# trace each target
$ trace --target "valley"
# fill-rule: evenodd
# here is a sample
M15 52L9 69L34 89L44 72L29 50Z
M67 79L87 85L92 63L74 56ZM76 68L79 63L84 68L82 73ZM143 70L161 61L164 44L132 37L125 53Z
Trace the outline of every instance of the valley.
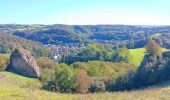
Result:
M170 0L2 0L0 3L0 100L170 100L170 19Z
M102 99L111 100L114 98L116 100L141 100L146 99L151 100L168 98L169 88L170 88L169 83L169 66L170 32L169 26L146 26L112 25L98 25L94 26L68 25L0 25L0 69L0 99L8 99L12 98L15 99L50 100L104 100ZM34 78L29 76L35 70L38 74ZM8 69L12 66L14 69L11 71ZM30 69L34 67L34 70ZM15 62L17 62L15 66Z

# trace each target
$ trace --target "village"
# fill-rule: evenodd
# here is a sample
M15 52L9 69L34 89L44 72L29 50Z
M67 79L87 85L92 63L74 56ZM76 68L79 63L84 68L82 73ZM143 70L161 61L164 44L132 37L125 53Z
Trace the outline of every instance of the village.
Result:
M78 53L80 49L81 49L85 48L85 44L73 43L66 44L62 43L63 44L48 44L44 46L46 47L53 51L54 52L54 56L53 54L52 59L57 61L63 54L69 55L70 54L74 55Z

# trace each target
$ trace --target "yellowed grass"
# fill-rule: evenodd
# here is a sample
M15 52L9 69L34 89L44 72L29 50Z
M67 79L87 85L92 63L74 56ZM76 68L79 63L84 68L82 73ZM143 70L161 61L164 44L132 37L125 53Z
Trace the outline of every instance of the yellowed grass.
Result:
M133 91L115 92L111 93L104 93L86 94L66 94L56 93L50 92L43 90L40 89L41 85L39 81L37 79L33 79L24 77L14 74L7 72L0 72L0 74L4 74L4 78L0 78L0 100L170 100L170 81L163 84L156 85L151 87L148 89L139 90Z

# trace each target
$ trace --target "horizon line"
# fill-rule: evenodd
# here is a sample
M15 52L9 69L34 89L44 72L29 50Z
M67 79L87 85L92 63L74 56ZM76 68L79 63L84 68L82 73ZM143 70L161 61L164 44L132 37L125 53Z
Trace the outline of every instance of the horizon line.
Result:
M160 25L154 24L156 25L152 24L142 24L144 25L140 24L62 24L58 23L54 24L41 24L43 23L39 24L41 23L34 24L28 23L30 24L26 23L25 24L17 23L7 23L3 24L5 23L0 23L0 25L62 25L75 26L77 25L82 26L103 26L101 25L106 26L104 25L109 26L113 26L111 25L115 26L113 25L118 25L122 26L120 25L125 26L170 26L170 24L158 24Z

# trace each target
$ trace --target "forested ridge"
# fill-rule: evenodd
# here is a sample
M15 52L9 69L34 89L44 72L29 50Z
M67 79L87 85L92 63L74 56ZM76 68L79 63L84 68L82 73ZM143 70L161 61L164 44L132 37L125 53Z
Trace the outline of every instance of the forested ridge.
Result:
M30 50L34 57L48 56L49 55L52 53L49 49L45 47L41 44L37 42L35 42L22 38L9 34L4 34L0 33L0 53L5 54L13 52L16 49L14 48L21 47L25 48L29 50Z
M9 25L0 25L0 31L1 29L3 33L10 33L18 36L45 44L67 43L91 43L108 44L112 44L116 45L125 46L128 48L136 48L143 47L147 44L148 38L154 38L161 46L165 47L170 48L168 39L170 31L170 26L146 26L138 25L140 26L130 25L64 25L60 24L52 25L19 25L11 24Z

